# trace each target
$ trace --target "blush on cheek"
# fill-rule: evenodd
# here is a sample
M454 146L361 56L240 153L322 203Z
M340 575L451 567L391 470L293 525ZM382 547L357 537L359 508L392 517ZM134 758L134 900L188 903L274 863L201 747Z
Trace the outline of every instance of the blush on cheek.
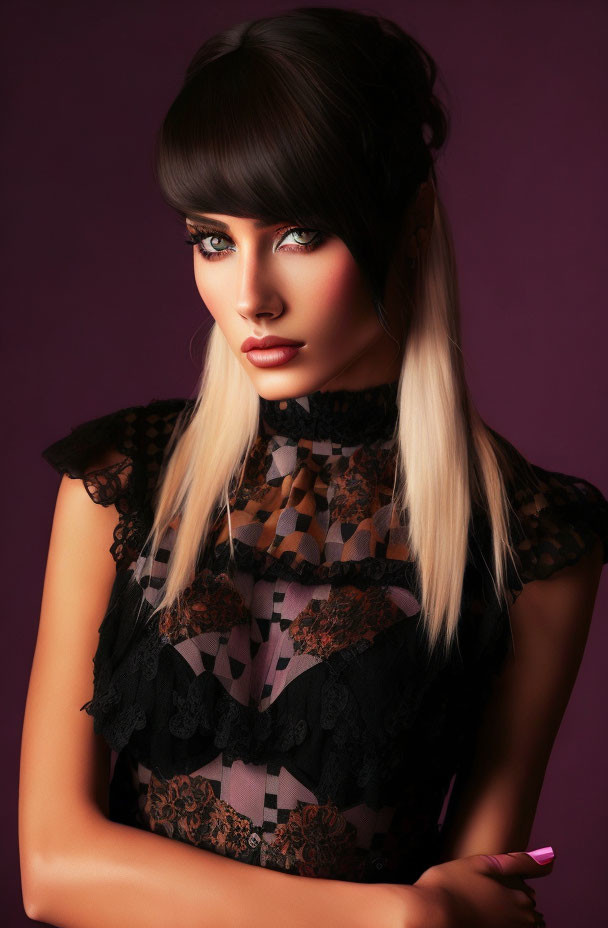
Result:
M353 306L360 301L362 287L361 272L354 262L345 263L343 267L338 267L330 277L329 281L330 289L330 297L335 304L345 302Z
M351 306L351 312L354 305L361 301L362 281L360 270L352 258L350 260L334 261L328 271L319 277L318 285L323 297L323 301L336 307Z

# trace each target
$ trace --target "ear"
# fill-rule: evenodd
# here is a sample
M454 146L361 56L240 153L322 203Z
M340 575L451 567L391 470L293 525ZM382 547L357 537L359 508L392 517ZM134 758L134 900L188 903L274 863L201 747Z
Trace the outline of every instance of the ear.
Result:
M425 181L418 187L418 193L415 200L408 210L405 221L406 233L406 255L412 259L418 258L428 245L433 221L435 202L435 192L434 185L429 181Z

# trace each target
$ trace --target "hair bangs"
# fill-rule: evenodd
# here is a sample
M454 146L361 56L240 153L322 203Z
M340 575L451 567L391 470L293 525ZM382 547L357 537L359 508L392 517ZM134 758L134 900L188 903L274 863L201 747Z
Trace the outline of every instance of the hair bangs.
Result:
M492 570L490 592L507 603L509 556L513 559L504 479L487 428L470 399L462 354L455 250L445 209L437 190L434 155L443 148L449 129L448 114L434 87L438 71L432 56L397 24L378 15L332 7L305 7L240 23L206 40L187 67L184 83L161 125L156 141L155 168L162 196L185 219L209 211L272 223L287 221L336 235L346 244L369 285L377 318L402 353L393 505L399 513L416 578L416 594L430 652L440 645L447 652L457 640L469 556L469 525L473 502L488 512ZM259 396L216 322L212 327L192 420L175 445L156 500L149 552L152 561L175 517L180 525L155 613L173 606L190 583L217 517L217 505L225 513L232 557L236 549L230 517L230 497L252 447L259 425ZM422 183L432 182L434 203L428 240L418 235L417 214L408 213ZM395 329L388 325L384 305L387 279L395 302Z
M345 183L343 192L336 188L336 176L352 148L327 104L321 108L307 75L284 59L280 68L266 56L242 47L206 65L203 74L188 81L167 114L158 136L155 165L156 177L165 201L184 219L208 212L260 219L270 224L284 220L345 236L344 214L352 210L352 185Z

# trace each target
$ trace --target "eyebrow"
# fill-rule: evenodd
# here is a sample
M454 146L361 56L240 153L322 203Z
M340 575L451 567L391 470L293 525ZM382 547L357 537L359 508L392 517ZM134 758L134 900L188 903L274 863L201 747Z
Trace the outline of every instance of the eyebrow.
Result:
M224 231L229 230L229 225L219 220L204 216L200 216L198 217L187 217L187 221L193 224L204 222L214 226ZM267 223L262 220L257 220L253 223L255 228L269 228L277 223Z

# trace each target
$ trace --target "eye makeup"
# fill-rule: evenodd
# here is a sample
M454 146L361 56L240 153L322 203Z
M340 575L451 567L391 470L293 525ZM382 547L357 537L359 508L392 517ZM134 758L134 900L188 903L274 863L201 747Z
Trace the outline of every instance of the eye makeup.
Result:
M189 245L195 246L205 260L217 260L230 250L226 248L215 251L210 251L201 244L207 238L214 238L218 240L232 241L229 236L215 229L196 226L194 232L191 231L184 241ZM291 234L306 233L315 233L315 237L312 241L305 243L296 243L295 247L280 249L292 253L302 251L313 251L322 244L329 237L316 230L297 227L292 227L287 229L283 238ZM285 230L277 230L281 232Z

